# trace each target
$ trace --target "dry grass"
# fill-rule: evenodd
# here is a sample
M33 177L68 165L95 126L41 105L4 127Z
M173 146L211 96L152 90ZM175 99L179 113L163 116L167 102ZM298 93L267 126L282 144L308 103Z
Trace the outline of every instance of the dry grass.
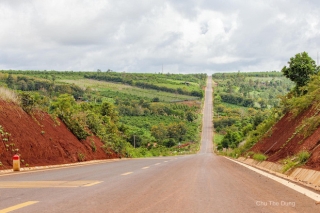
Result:
M0 87L0 100L6 101L8 102L12 102L18 104L19 102L19 100L17 94L13 91L9 89L4 87Z

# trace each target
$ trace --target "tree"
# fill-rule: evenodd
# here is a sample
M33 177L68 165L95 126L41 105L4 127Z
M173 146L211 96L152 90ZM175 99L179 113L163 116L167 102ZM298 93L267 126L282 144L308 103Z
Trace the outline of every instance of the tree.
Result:
M167 130L166 126L162 123L160 123L160 124L152 126L151 131L151 135L156 138L156 140L160 143L161 143L166 139L167 135Z
M12 75L13 74L9 74L8 78L7 78L6 82L9 88L14 88L14 85L15 81Z
M62 94L54 100L52 101L51 105L51 109L57 112L58 114L63 116L71 114L74 109L73 108L76 104L75 100L74 100L73 96L72 96L68 94Z
M294 82L296 83L296 88L298 89L303 86L307 84L310 78L310 76L316 74L318 71L315 61L310 57L309 58L308 53L304 52L303 53L299 53L295 55L295 57L290 58L290 61L288 62L289 66L288 67L284 66L282 70L283 74L288 78Z
M110 118L113 122L117 122L119 118L118 115L118 111L117 113L115 106L111 103L106 101L102 103L100 113L103 116L109 116Z

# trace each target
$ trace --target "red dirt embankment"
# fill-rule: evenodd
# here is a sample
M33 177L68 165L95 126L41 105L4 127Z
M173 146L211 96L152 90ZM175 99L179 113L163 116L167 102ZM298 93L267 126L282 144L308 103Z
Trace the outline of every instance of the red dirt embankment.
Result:
M59 164L63 164L77 162L84 160L93 160L113 158L119 157L113 152L108 152L108 155L103 148L102 150L103 142L98 138L92 135L83 141L79 141L68 129L64 123L59 119L53 120L49 114L41 112L36 113L31 116L24 111L18 106L12 103L8 103L0 100L0 124L2 127L3 131L9 133L9 135L1 135L0 131L0 162L3 164L0 169L7 169L12 168L12 156L16 153L20 155L21 163L21 167L30 166L50 165ZM95 146L97 150L93 150Z
M312 154L305 166L307 168L318 170L320 171L320 128L317 128L313 133L313 134L306 138L301 134L297 133L297 128L302 124L303 120L314 116L317 110L311 107L296 117L289 113L284 116L278 123L272 127L272 134L266 137L261 140L251 148L251 151L263 153L269 156L267 160L272 162L276 162L287 157L295 155L299 152L305 150Z

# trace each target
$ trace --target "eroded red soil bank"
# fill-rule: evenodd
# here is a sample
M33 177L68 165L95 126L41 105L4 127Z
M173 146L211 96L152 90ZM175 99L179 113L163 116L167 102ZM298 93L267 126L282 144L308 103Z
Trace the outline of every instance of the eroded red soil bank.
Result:
M92 160L112 158L116 158L118 156L113 152L107 152L102 148L103 144L100 139L94 136L90 136L84 141L79 141L68 129L62 121L58 119L53 119L47 113L39 112L32 116L23 111L20 107L12 103L7 103L0 100L0 124L5 134L0 135L0 160L3 165L0 168L1 169L5 169L12 168L12 156L17 153L21 155L21 163L22 167L29 166L49 165L71 163L86 160Z

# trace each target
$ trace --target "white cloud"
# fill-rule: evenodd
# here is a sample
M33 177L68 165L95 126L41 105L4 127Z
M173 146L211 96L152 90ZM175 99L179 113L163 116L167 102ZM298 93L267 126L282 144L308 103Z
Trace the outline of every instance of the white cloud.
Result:
M119 71L140 72L160 72L163 64L166 72L174 72L185 73L189 72L242 71L280 70L292 56L299 52L307 51L312 58L316 57L320 43L319 35L320 5L319 1L313 0L272 0L268 1L256 0L241 1L237 0L214 1L206 0L167 1L145 0L130 1L120 0L115 1L107 0L70 0L66 1L60 0L51 1L47 0L13 1L5 0L0 2L0 69L93 70L99 69L104 70L111 69Z

